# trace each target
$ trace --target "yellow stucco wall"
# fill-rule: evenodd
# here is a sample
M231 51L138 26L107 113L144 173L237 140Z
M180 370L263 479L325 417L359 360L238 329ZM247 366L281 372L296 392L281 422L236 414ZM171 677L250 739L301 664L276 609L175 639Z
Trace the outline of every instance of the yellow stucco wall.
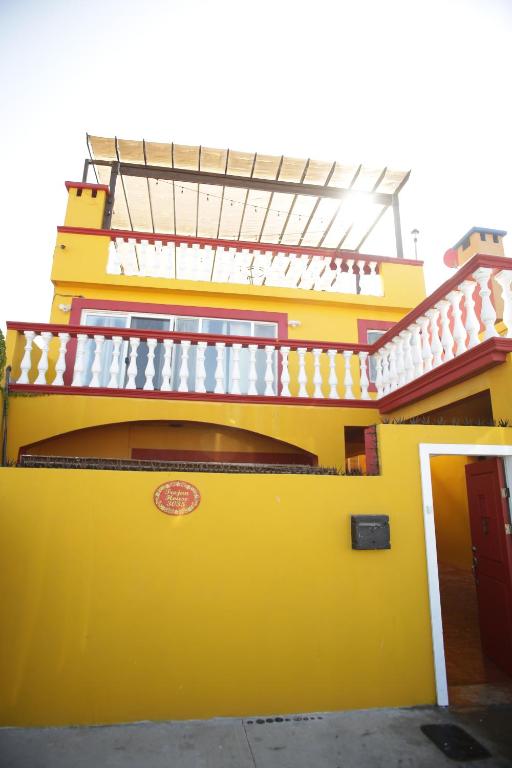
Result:
M511 431L503 429L390 426L379 427L383 475L379 477L338 477L187 474L181 477L197 485L203 500L191 515L175 519L161 514L152 503L153 490L161 483L179 476L169 473L145 473L1 468L0 473L0 598L0 723L14 725L51 725L288 712L433 703L435 699L418 454L419 442L508 443ZM381 513L390 515L392 550L356 552L350 547L350 514Z
M470 530L467 492L465 474L465 466L475 460L465 456L437 456L431 458L431 466L437 550L439 562L470 572L472 565L471 534Z

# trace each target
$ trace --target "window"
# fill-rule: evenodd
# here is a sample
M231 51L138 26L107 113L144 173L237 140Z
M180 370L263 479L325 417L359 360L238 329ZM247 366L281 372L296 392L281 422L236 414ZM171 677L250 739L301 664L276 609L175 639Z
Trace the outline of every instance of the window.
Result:
M81 317L82 325L191 333L268 338L269 340L277 338L278 332L277 323L249 320L222 318L211 318L174 315L170 316L139 313L84 310ZM215 372L217 364L217 352L213 345L209 345L205 352L206 392L213 392L215 388ZM148 357L148 346L146 341L141 341L137 351L137 365L136 388L142 389L145 382L145 373ZM102 351L100 386L106 387L109 381L109 371L112 360L112 340L105 340ZM240 387L242 394L247 394L249 385L249 349L243 348L240 352ZM154 358L155 375L153 381L155 389L159 389L162 382L162 371L164 360L164 344L159 341L156 346ZM181 345L175 345L172 352L171 365L172 369L171 380L172 389L178 389L180 367L182 359ZM257 383L258 394L263 394L266 357L264 349L258 349L256 355ZM189 375L187 383L189 391L194 390L196 372L197 348L194 344L190 349L188 360ZM118 377L118 386L122 387L126 380L126 369L128 365L129 345L126 340L122 346L120 356L121 365ZM91 369L95 350L95 340L89 339L86 350L86 362L84 384L88 385L92 377ZM224 382L231 382L233 349L226 346L224 356ZM277 353L273 353L274 381L277 377Z
M375 343L378 339L382 337L386 331L384 330L373 330L369 329L367 332L367 343L371 344ZM369 377L370 383L375 383L377 374L376 369L376 364L374 358L370 356L369 361Z

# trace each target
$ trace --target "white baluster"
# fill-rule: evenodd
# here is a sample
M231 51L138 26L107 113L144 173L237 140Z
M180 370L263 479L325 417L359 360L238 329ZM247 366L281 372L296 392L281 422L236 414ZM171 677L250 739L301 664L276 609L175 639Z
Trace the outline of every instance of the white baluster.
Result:
M479 338L480 324L475 311L475 303L473 297L473 293L477 283L472 280L466 280L458 286L464 296L465 320L465 329L468 334L468 350L479 344Z
M409 329L405 329L399 334L403 341L404 363L404 369L405 383L411 382L414 377L414 369L411 348L411 332Z
M377 262L372 260L369 264L370 272L369 280L371 280L371 294L377 296L384 296L384 290L382 277L377 271Z
M287 397L291 396L289 386L290 378L288 362L288 357L290 348L285 346L280 348L281 356L281 396L285 396Z
M181 355L181 360L179 372L179 379L178 392L188 392L188 385L189 369L188 358L191 342L186 340L180 341Z
M462 314L460 306L460 302L463 295L461 291L457 290L453 290L446 296L451 305L453 321L453 338L456 344L455 355L461 354L467 350L467 333L462 322Z
M406 382L405 370L404 351L403 339L399 337L394 339L396 354L397 385L399 387L403 386Z
M445 299L443 299L434 306L439 309L441 318L441 341L444 353L444 361L446 362L454 358L453 352L454 342L450 327L450 320L448 316L448 311L450 307L450 302Z
M59 352L57 361L55 367L56 374L52 383L55 386L64 384L63 376L66 369L66 355L67 345L70 338L70 334L62 332L58 334L60 341Z
M383 376L384 357L383 350L380 350L372 355L375 365L375 370L376 374L375 379L375 384L377 392L377 398L383 397L384 391L384 374Z
M338 387L338 380L336 370L336 362L337 350L333 349L328 349L327 354L329 361L329 377L328 381L329 385L329 399L338 399L339 395L337 387Z
M431 343L430 345L433 357L432 364L434 368L438 366L442 363L442 355L443 349L439 333L438 319L439 317L439 309L435 307L426 312L426 316L429 317L431 334Z
M25 384L29 383L29 373L32 365L31 356L32 349L35 336L36 335L34 331L24 331L25 343L24 355L20 366L21 372L20 378L18 379L17 383L21 384Z
M386 349L388 349L389 359L389 379L390 383L389 390L390 392L396 390L398 386L398 376L396 359L397 357L397 345L393 342L388 342L385 346Z
M369 276L365 274L366 260L357 260L357 264L359 272L359 292L366 295L371 294L371 280L368 280Z
M121 336L112 336L112 359L109 371L109 380L107 386L109 388L119 388L120 356L121 347L123 340Z
M361 399L366 400L371 399L368 392L369 380L367 370L367 365L368 351L359 351L360 380Z
M46 375L48 368L48 355L49 343L53 336L53 334L49 332L41 332L41 354L38 366L38 375L34 383L38 385L46 385Z
M265 379L265 386L264 395L269 396L274 395L273 382L274 382L273 359L275 348L273 345L266 345L265 348L266 361L265 374L264 381Z
M352 388L353 381L351 371L351 359L353 352L349 350L344 350L343 352L345 372L344 379L344 399L354 399L354 396Z
M195 392L202 393L206 392L205 379L206 379L205 356L207 346L207 342L202 341L197 343L196 364Z
M508 338L512 338L512 293L511 289L512 275L512 270L502 270L495 275L496 282L500 285L504 308L503 309L503 317L502 319L507 331L505 336Z
M116 242L111 240L109 244L109 253L107 265L107 274L121 274L121 261L120 254L117 247Z
M391 391L390 368L389 351L386 346L381 349L380 352L382 364L382 396L384 396Z
M94 335L95 345L95 352L91 369L92 375L89 385L91 387L100 387L100 378L102 366L102 360L101 358L104 340L104 335Z
M320 357L323 349L317 348L312 349L314 369L313 379L314 389L313 397L318 399L319 398L323 398L322 386L323 382L320 367Z
M130 346L129 365L127 371L128 377L125 389L136 389L137 363L137 352L140 342L140 338L136 337L130 337Z
M305 356L307 349L300 347L302 348L297 348L297 352L299 360L299 371L298 375L299 391L299 397L309 397L307 389L307 376L305 364Z
M432 368L433 357L430 340L430 318L427 316L423 316L418 319L418 323L421 327L422 354L423 368L424 372L429 372Z
M248 345L249 353L249 360L248 383L248 395L257 395L257 374L256 361L257 345L252 344Z
M216 381L214 392L220 394L225 394L224 371L224 358L225 342L217 342L215 345L216 349L217 357L215 373L215 383Z
M413 379L417 378L423 374L423 361L421 351L421 326L419 320L411 326L411 355L413 367Z
M83 380L85 368L85 353L88 336L85 334L77 334L77 342L75 362L73 375L72 386L76 386L78 387L83 386Z
M240 371L240 353L242 346L241 344L237 344L233 343L232 346L232 361L231 384L231 393L237 395L241 394L240 383L241 372Z
M164 349L164 360L162 370L162 382L160 390L163 391L171 391L172 360L173 340L169 339L164 339L163 343Z
M480 267L473 275L479 286L479 291L481 299L481 319L484 325L484 340L499 335L495 329L496 313L490 297L491 291L489 287L489 282L492 272L492 268Z

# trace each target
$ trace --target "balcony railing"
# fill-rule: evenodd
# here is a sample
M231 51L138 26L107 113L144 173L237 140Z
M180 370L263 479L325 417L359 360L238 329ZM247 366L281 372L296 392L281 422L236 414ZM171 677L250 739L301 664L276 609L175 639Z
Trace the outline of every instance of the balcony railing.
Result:
M308 398L336 401L345 400L369 400L368 356L370 347L365 345L232 336L215 336L207 334L161 332L89 326L43 325L9 322L8 329L17 333L23 347L19 370L14 370L14 385L49 389L56 392L63 388L77 391L154 395L195 395L199 398L231 395L250 398L281 398L294 401L303 401Z

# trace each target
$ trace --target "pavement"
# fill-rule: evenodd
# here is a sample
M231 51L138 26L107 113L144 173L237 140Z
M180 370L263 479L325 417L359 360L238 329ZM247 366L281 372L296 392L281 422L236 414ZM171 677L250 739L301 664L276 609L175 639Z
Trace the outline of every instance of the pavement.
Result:
M107 726L51 728L0 728L0 768L355 768L432 768L469 764L448 758L419 729L424 724L454 724L460 726L489 751L490 757L472 760L470 765L500 768L512 766L512 706L498 706L481 709L442 709L433 707L369 710L239 719L216 719L204 721L152 722Z

